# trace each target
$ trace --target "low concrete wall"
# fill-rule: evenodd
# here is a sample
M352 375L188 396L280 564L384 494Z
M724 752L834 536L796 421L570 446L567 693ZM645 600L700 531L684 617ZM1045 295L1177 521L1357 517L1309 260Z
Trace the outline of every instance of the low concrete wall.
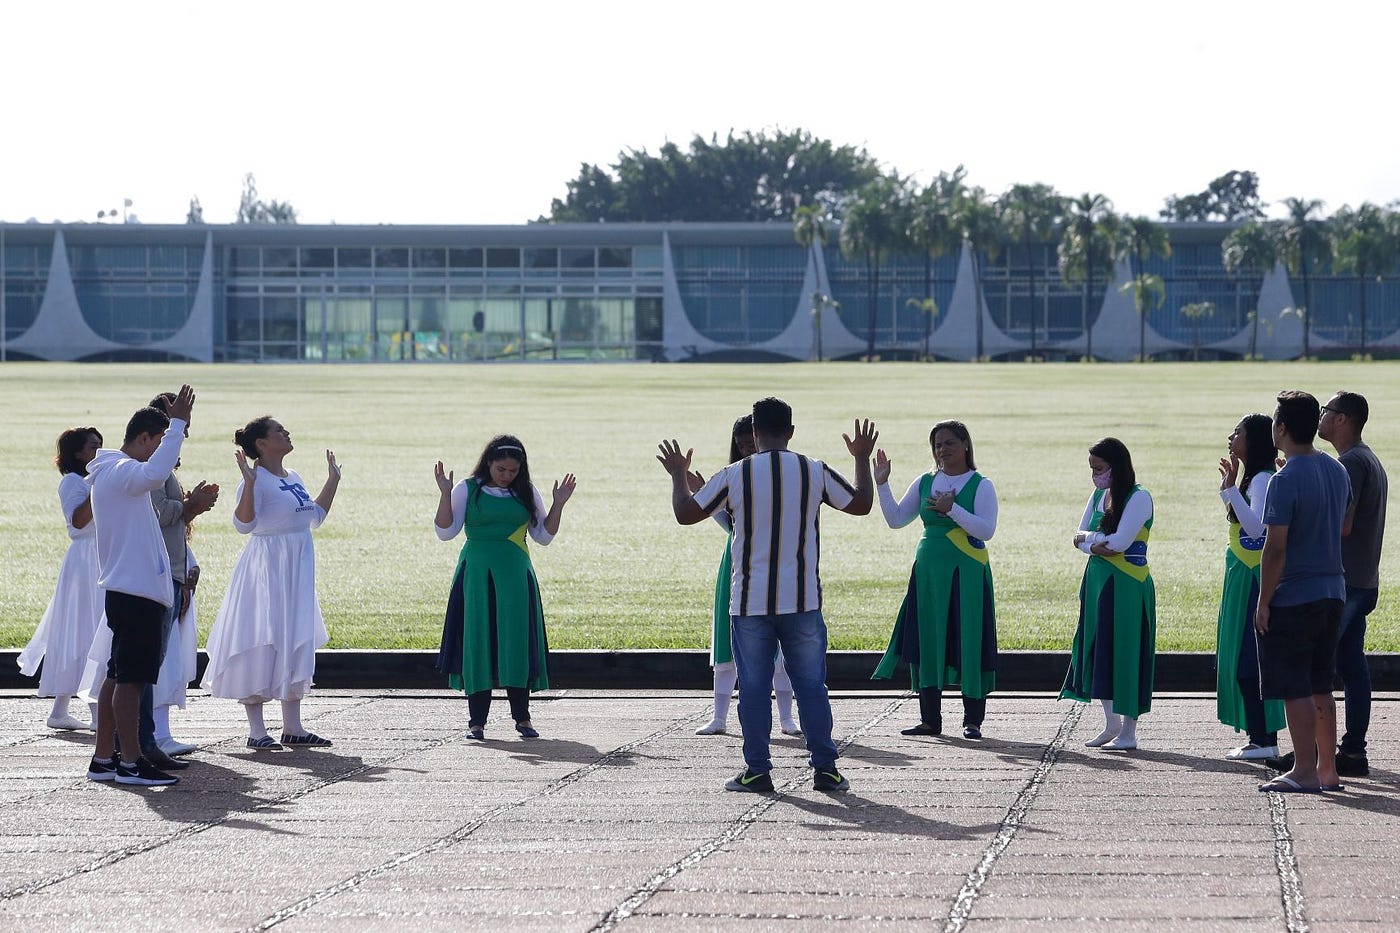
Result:
M706 650L571 650L550 652L551 683L554 688L707 689L713 685ZM327 688L364 689L432 689L445 687L446 679L434 669L437 652L421 650L322 650L317 655L316 685ZM998 691L1058 691L1068 664L1068 652L1004 651L999 654ZM1155 690L1167 692L1213 692L1215 688L1214 654L1206 652L1162 652L1156 656ZM905 690L909 685L907 669L901 668L893 680L871 681L870 676L879 661L879 651L831 651L828 657L828 686L835 690ZM1374 691L1400 691L1400 654L1376 654L1369 656ZM25 678L18 672L15 649L0 650L0 689L34 689L38 678ZM201 674L208 657L201 650L198 663Z

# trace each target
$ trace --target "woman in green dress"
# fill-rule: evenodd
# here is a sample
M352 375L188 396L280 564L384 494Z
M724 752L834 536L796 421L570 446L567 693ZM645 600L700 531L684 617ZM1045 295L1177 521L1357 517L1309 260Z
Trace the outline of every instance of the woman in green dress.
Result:
M1230 529L1225 556L1225 574L1217 627L1217 714L1220 722L1247 732L1248 742L1225 753L1228 760L1259 760L1278 755L1277 731L1285 725L1283 701L1261 699L1254 617L1259 591L1261 558L1266 529L1263 520L1265 493L1275 469L1277 453L1272 434L1272 418L1263 414L1245 415L1228 438L1228 457L1220 459L1221 495Z
M994 535L998 516L997 496L991 481L976 471L969 429L959 421L941 421L933 427L929 437L937 470L916 478L898 504L889 488L890 463L883 450L877 452L874 471L882 512L890 528L901 528L920 517L924 526L907 591L886 651L872 678L891 678L900 660L909 663L912 688L919 693L920 723L901 731L905 735L937 735L942 733L941 692L945 686L960 686L963 698L963 735L970 739L980 739L988 694L994 689L997 654L993 582L985 543Z
M435 478L441 495L434 526L440 539L449 540L465 529L466 540L461 551L445 617L438 669L449 676L449 685L466 693L469 706L468 736L482 741L494 686L505 687L517 733L526 738L539 737L530 720L528 692L548 688L547 639L537 580L528 554L527 536L546 546L558 532L562 510L576 487L575 476L567 474L553 486L552 505L546 515L541 496L530 480L528 457L519 438L502 434L488 443L471 475L456 486L440 460L435 466Z
M1101 733L1084 744L1123 751L1137 747L1137 718L1150 710L1155 658L1155 587L1147 564L1147 544L1154 519L1151 495L1138 484L1128 448L1117 438L1104 438L1090 447L1088 458L1095 490L1090 497L1072 543L1090 556L1080 588L1080 611L1067 675L1060 697L1085 702L1098 698L1104 707L1105 725Z

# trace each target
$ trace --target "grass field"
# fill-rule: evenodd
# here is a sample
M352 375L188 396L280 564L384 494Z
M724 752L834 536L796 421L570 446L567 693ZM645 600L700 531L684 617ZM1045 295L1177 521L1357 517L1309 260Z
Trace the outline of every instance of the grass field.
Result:
M180 475L187 486L202 478L223 484L224 500L196 524L194 543L203 567L199 621L202 645L242 542L229 523L237 474L230 441L234 428L265 412L286 423L298 447L288 460L315 491L324 478L323 447L333 447L345 467L338 499L316 539L320 595L334 647L436 647L447 588L461 542L439 543L430 527L438 497L431 470L439 457L462 478L491 434L508 430L526 441L536 482L548 502L551 480L572 470L580 481L555 543L531 551L540 576L552 647L704 647L722 533L712 523L680 528L669 515L669 480L653 457L661 437L678 437L707 476L727 455L729 424L758 397L776 393L794 404L797 430L793 446L852 474L841 436L856 416L875 419L890 458L897 495L929 462L928 429L936 419L959 417L972 429L979 469L996 483L1001 502L1001 524L991 545L1002 647L1066 648L1075 626L1077 588L1085 558L1068 544L1090 490L1087 445L1108 433L1124 439L1157 506L1150 558L1158 589L1160 650L1211 649L1226 533L1215 466L1235 421L1246 412L1270 410L1277 389L1301 386L1324 398L1340 386L1366 393L1374 411L1366 439L1394 472L1400 463L1400 364L1378 362L1107 365L841 364L721 365L232 366L12 364L0 367L0 418L7 439L0 454L6 493L0 500L0 537L8 562L0 583L0 645L23 645L46 606L66 542L57 501L52 442L65 426L94 423L116 447L129 414L155 392L191 380L199 394ZM833 648L883 648L902 595L919 531L888 529L877 513L860 519L828 511L823 519L823 580ZM1400 650L1396 605L1385 592L1400 576L1400 541L1384 559L1381 606L1371 618L1369 645L1376 650Z

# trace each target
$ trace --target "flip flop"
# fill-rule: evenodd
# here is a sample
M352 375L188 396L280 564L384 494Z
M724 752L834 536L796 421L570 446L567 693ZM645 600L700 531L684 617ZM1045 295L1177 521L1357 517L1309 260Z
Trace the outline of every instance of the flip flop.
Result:
M1339 784L1325 785L1320 786L1319 790L1323 792L1340 792L1346 790L1345 785L1338 783Z
M1274 792L1279 793L1318 794L1322 792L1323 788L1305 787L1294 780L1285 776L1279 776L1263 784L1258 785L1257 791L1264 793Z

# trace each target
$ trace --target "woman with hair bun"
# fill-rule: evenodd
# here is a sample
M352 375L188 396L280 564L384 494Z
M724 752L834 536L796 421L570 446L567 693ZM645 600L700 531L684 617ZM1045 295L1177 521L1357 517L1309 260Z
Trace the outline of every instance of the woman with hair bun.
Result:
M86 468L101 447L104 438L95 427L73 427L61 433L57 440L55 464L61 474L59 497L70 543L61 563L54 594L31 640L16 660L23 675L31 676L42 667L37 695L56 698L47 721L48 728L60 730L95 730L95 703L89 704L92 709L91 724L70 715L69 700L80 693L88 651L104 613L104 604L97 586L98 571L96 541Z
M1100 734L1084 743L1088 746L1127 751L1137 747L1137 718L1150 710L1155 658L1155 587L1147 564L1147 544L1153 522L1153 503L1150 494L1138 484L1129 451L1119 439L1108 437L1090 446L1088 459L1094 488L1072 543L1089 556L1080 590L1080 610L1067 676L1060 696L1082 702L1098 699L1103 705L1106 725Z
M1225 574L1217 627L1217 713L1219 722L1247 732L1249 742L1225 753L1228 760L1265 760L1278 754L1277 732L1286 725L1282 700L1261 700L1258 651L1253 622L1259 593L1261 558L1267 527L1263 521L1265 496L1270 478L1274 475L1277 456L1270 415L1250 414L1241 419L1228 439L1228 457L1219 459L1220 491L1230 529L1225 556Z
M529 692L548 689L547 640L538 583L528 552L527 535L543 546L551 542L559 529L562 512L577 483L571 472L553 485L552 504L547 513L541 495L531 482L528 457L522 442L513 435L498 435L487 444L470 476L454 486L453 477L438 460L434 472L440 496L434 527L440 540L449 541L460 532L466 532L447 606L437 669L448 675L449 685L466 693L469 712L468 737L483 741L494 686L505 687L516 731L524 738L538 738L529 711Z
M213 696L236 699L244 705L249 723L248 747L260 751L291 747L328 747L332 742L307 730L301 722L300 704L312 685L316 650L329 640L316 593L314 548L311 531L323 523L335 497L342 470L332 450L326 450L327 478L317 498L311 498L298 474L284 465L284 458L294 450L288 430L268 415L254 420L234 434L235 460L243 477L237 490L233 522L236 531L249 537L231 575L227 592L207 642L209 661L202 684ZM263 718L263 703L280 700L283 720L280 742L268 735Z

